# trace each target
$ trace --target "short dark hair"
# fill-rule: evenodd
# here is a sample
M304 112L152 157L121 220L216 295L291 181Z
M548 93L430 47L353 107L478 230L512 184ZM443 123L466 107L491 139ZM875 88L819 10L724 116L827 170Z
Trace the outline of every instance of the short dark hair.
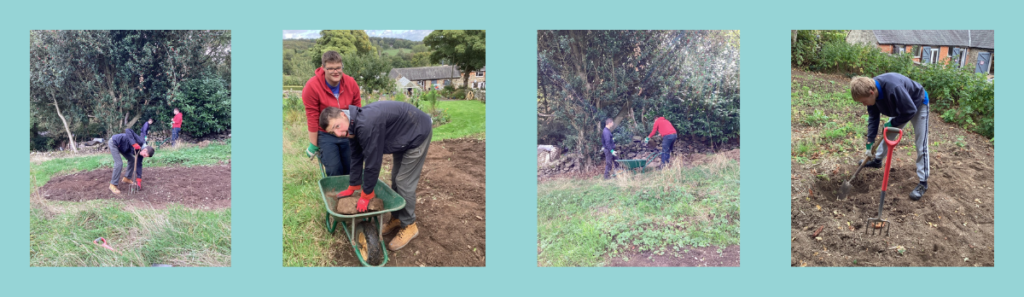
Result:
M153 147L149 146L146 147L142 149L145 150L146 150L149 156L149 157L153 157L155 153L155 149Z
M614 123L614 120L611 118L606 118L605 121L605 125L609 124Z
M339 53L335 51L327 51L322 54L322 57L321 62L322 62L321 66L325 65L328 63L343 63L343 62Z
M321 111L319 121L320 128L326 131L328 130L328 126L331 119L335 119L341 117L347 120L347 117L341 109L334 107L329 107Z

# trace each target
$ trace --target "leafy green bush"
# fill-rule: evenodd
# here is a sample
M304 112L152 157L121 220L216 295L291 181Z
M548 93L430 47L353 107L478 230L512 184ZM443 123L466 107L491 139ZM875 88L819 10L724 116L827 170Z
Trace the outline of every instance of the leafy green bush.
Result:
M459 88L459 89L451 94L449 98L454 99L458 99L462 100L466 99L466 93L468 91L464 88Z
M231 107L230 92L225 86L225 82L218 76L205 76L185 81L176 94L177 101L173 106L180 109L185 115L182 131L193 137L202 137L214 133L224 132L231 128Z

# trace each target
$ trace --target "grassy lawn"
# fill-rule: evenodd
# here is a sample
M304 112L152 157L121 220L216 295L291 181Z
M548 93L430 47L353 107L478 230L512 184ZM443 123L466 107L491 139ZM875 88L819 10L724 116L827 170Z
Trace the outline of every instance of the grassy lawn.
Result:
M447 124L434 128L432 141L446 139L454 139L466 137L484 138L485 130L485 121L486 105L479 101L439 101L438 107L446 110L450 117L451 121Z
M606 257L626 257L621 253L650 252L661 255L685 256L689 247L726 246L740 243L740 165L735 161L715 154L707 165L690 168L677 167L635 176L629 175L605 181L598 177L583 180L563 179L543 182L538 185L538 234L540 247L539 262L546 266L602 266Z
M34 193L31 197L30 220L30 266L148 266L152 264L168 264L176 266L230 266L231 210L194 210L175 205L164 209L145 209L132 207L118 201L100 199L83 202L46 201ZM145 167L210 165L230 160L230 142L223 144L212 144L204 148L192 147L158 150L155 157L146 161ZM33 193L53 176L113 166L113 161L108 154L91 156L57 159L30 165L31 189ZM120 253L113 253L94 246L91 241L102 236Z
M309 159L304 152L309 143L304 111L296 107L290 108L285 107L283 113L283 265L289 267L331 266L335 264L331 256L335 252L330 250L331 241L344 236L340 234L332 235L327 232L323 223L325 211L322 198L317 183L319 176L317 163ZM452 122L435 128L433 140L467 137L484 137L484 123L485 105L477 101L441 101L440 107L447 108ZM380 176L388 176L390 165L385 163Z

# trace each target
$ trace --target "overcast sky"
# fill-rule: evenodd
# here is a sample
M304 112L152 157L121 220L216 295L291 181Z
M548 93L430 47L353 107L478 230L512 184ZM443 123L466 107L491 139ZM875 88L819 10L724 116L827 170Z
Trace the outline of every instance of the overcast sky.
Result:
M416 41L420 41L433 30L365 30L370 37L385 37L406 39ZM283 39L314 39L319 38L319 32L322 30L283 30Z

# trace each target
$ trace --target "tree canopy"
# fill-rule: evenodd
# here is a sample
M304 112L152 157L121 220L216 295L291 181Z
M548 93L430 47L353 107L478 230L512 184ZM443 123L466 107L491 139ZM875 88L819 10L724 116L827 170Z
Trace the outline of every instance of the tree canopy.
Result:
M711 145L739 138L739 31L539 31L538 36L538 140L545 144L556 144L594 158L598 157L603 118L613 118L616 124L615 138L618 142L633 136L647 136L655 118L663 116L673 123L679 134L702 137Z
M322 30L320 33L321 37L317 39L312 51L312 57L313 63L318 68L321 64L322 53L329 51L335 51L344 56L356 54L360 55L377 54L377 48L372 44L368 35L362 30Z
M484 68L486 61L486 31L482 30L435 30L426 36L423 41L425 45L433 49L429 57L431 63L448 64L455 65L461 72L465 73L463 85L468 85L469 73Z
M183 130L193 136L199 137L211 133L230 129L230 32L198 30L190 31L156 31L134 30L100 31L46 31L30 31L30 108L39 130L66 138L73 143L73 138L108 137L130 127L137 129L142 121L152 118L156 121L153 131L170 128L159 123L170 122L171 110L176 107L200 113L213 109L219 110L210 121L191 120ZM209 80L200 91L182 89L193 79Z

